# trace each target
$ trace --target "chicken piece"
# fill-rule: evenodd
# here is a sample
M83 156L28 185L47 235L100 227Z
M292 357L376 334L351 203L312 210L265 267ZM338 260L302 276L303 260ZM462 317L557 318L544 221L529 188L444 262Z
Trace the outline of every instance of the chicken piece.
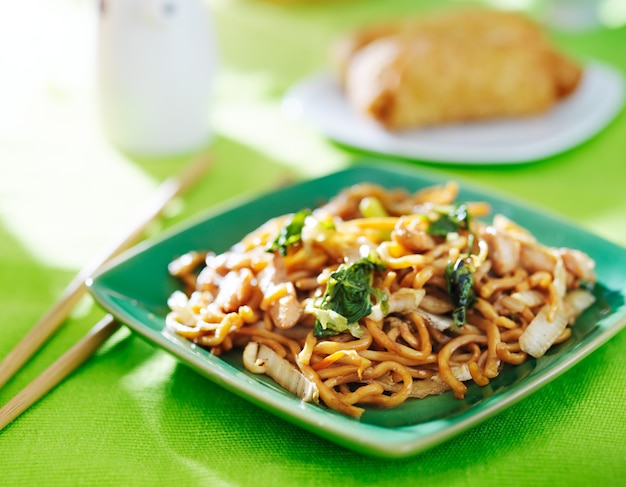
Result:
M277 300L272 302L268 310L273 323L279 328L283 329L287 329L291 328L297 324L303 314L303 307L296 296L295 289L291 286L288 293Z
M538 26L518 13L485 10L451 12L427 18L367 29L342 42L336 62L347 98L356 109L374 119L391 131L453 122L524 116L542 113L576 89L583 73L580 67L552 48Z
M503 276L512 272L518 267L521 249L521 243L503 232L499 231L492 227L488 227L487 231L483 233L482 237L487 242L489 250L489 256L492 262L492 267L495 273L499 276Z
M261 303L261 308L267 310L274 324L281 329L289 329L296 325L303 313L303 305L299 302L294 284L288 280L284 260L281 255L274 255L272 261L272 265L269 265L260 272L257 277L258 287L263 295L263 299Z
M214 302L219 309L227 313L237 311L239 307L247 303L254 290L254 276L249 269L244 268L239 270L234 270L230 272L224 277L220 283L219 290Z
M393 239L395 240L408 250L414 253L421 253L433 249L436 245L435 239L426 232L427 226L421 219L407 216L401 216L398 220L392 234Z
M520 260L520 265L530 273L544 271L552 273L554 271L557 260L555 255L550 248L537 244L527 244L525 243L521 245Z
M563 260L566 270L570 272L577 278L589 283L595 283L597 278L595 272L595 261L583 252L575 249L562 248L558 250Z

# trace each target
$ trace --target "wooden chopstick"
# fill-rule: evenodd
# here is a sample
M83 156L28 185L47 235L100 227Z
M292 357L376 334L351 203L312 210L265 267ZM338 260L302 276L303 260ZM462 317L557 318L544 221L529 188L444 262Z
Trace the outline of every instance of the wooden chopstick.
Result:
M38 376L0 409L0 431L57 385L80 365L95 353L98 349L121 325L111 316L107 314L78 342L69 350Z
M6 384L15 374L50 337L58 330L73 308L85 293L86 289L85 280L108 261L139 240L147 227L162 211L171 200L180 194L202 175L209 166L211 162L209 155L204 154L186 168L181 175L167 179L160 186L153 197L127 231L105 248L103 252L81 270L65 289L60 298L5 358L0 364L0 388Z

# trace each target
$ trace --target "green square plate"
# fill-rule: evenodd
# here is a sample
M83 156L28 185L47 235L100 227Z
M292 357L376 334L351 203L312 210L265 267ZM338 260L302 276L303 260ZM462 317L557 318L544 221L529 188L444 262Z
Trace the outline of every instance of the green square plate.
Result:
M626 323L626 310L623 297L626 293L626 250L560 219L467 185L462 185L459 201L482 200L491 203L494 212L502 213L530 230L546 245L578 248L588 253L596 262L599 281L596 304L582 315L574 327L572 339L552 349L544 356L515 367L505 367L499 377L486 387L470 386L465 400L456 400L451 392L419 400L410 400L391 410L367 409L361 419L350 418L321 406L303 402L264 377L248 373L243 367L239 352L217 357L184 339L163 331L168 297L180 284L168 275L167 267L169 262L186 251L204 249L222 252L262 223L274 216L318 205L348 186L365 181L374 182L387 187L403 187L411 191L444 181L410 166L362 162L340 172L280 189L253 199L204 213L180 225L158 238L145 242L127 252L89 280L89 289L97 302L141 336L166 350L191 367L227 389L286 420L337 443L362 453L381 457L398 458L415 454L444 441L510 406L547 383L581 360L621 330Z

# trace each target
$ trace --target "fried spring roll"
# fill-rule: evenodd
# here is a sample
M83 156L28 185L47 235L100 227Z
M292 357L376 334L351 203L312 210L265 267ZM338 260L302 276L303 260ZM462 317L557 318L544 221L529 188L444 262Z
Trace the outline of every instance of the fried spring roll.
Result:
M370 116L388 129L397 130L464 121L527 116L544 112L576 89L582 76L582 68L554 48L538 26L520 14L486 10L447 13L417 20L377 26L362 30L343 39L335 52L339 75L348 99L356 109Z

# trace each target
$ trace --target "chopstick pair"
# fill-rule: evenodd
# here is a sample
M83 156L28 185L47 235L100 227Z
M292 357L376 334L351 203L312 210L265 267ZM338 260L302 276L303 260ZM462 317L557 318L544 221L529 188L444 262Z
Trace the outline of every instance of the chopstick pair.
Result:
M81 270L65 289L60 298L4 359L0 364L0 387L1 389L61 326L71 311L86 292L86 280L103 265L139 240L150 223L159 216L167 204L193 184L207 170L211 163L210 155L204 154L191 164L177 177L171 177L164 181L155 194L127 231L105 248L104 252ZM121 325L110 315L106 315L76 344L0 409L0 431L53 388L98 350L99 346L107 340Z

